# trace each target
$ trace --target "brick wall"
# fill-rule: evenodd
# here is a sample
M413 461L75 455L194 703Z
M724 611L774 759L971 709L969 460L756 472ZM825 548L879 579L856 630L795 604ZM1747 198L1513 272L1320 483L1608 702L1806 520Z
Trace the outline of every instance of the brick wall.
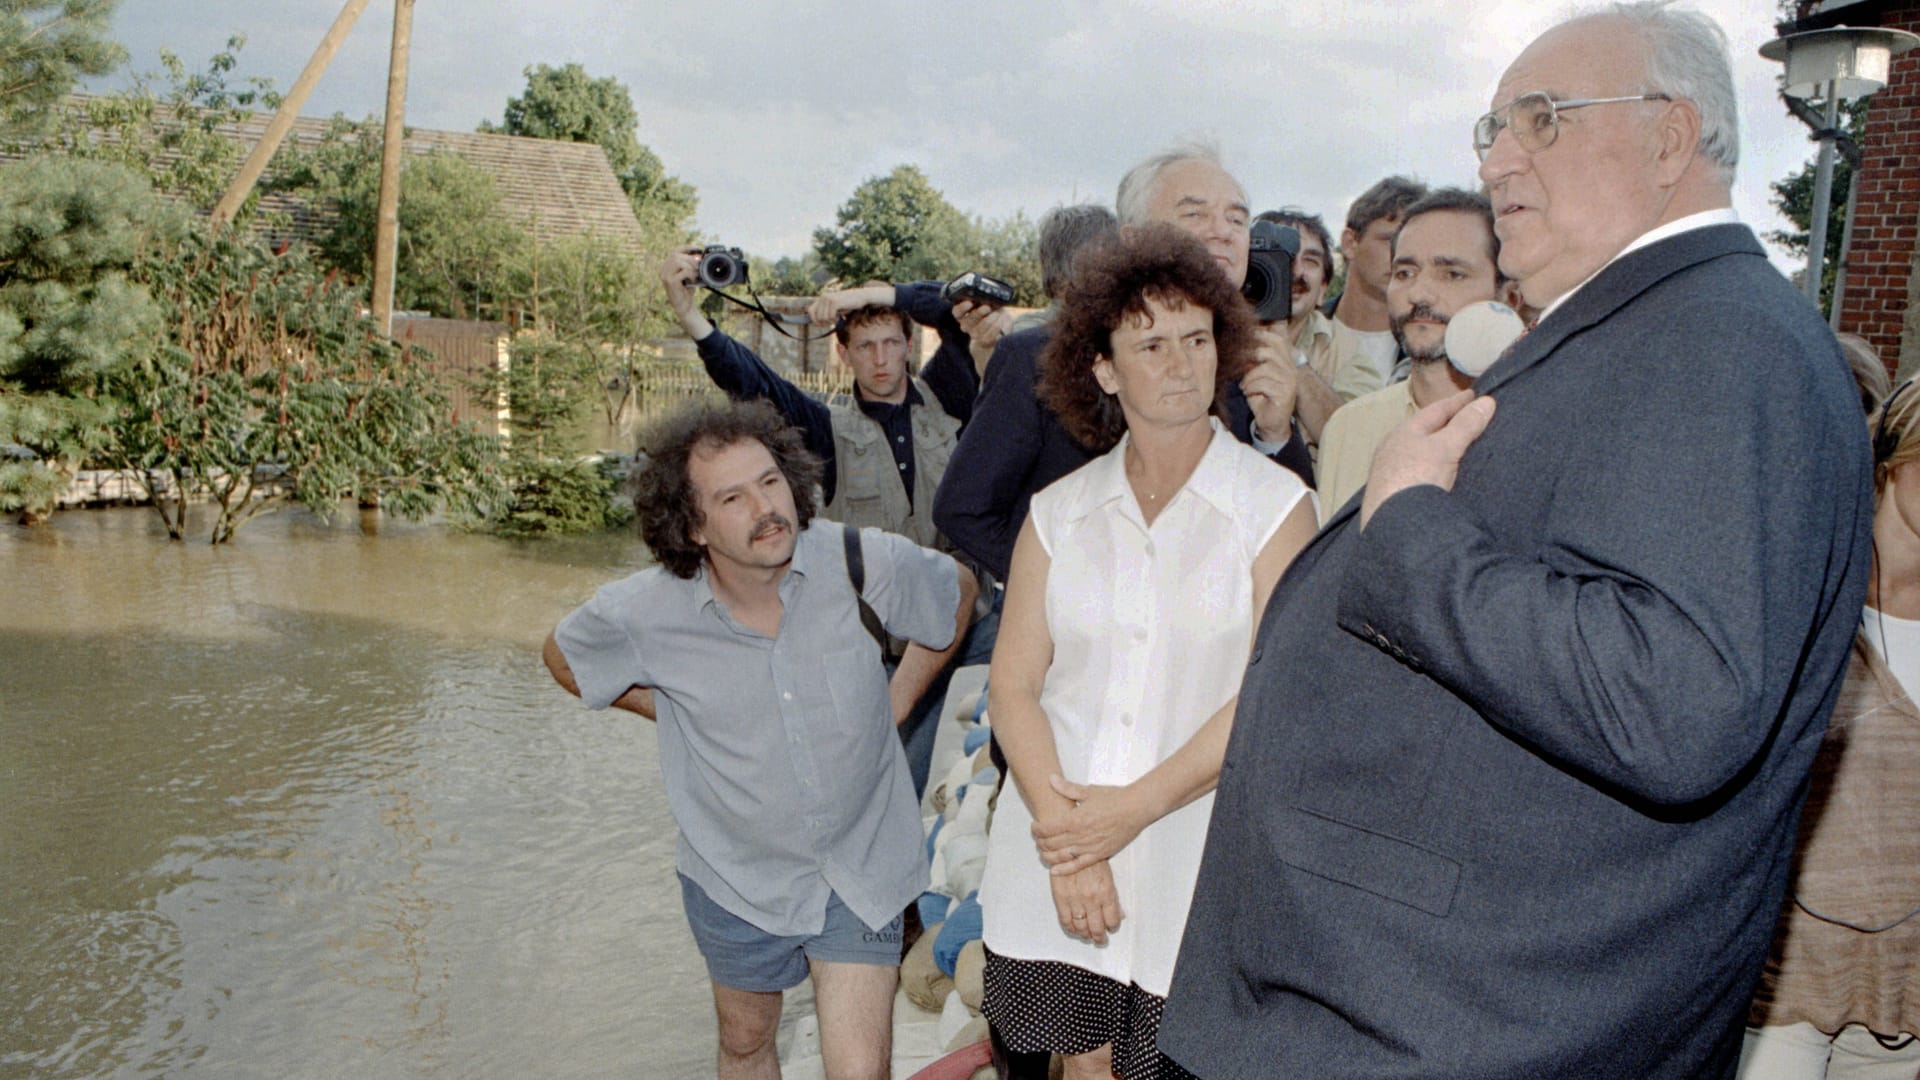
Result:
M1840 328L1861 335L1873 344L1888 367L1904 375L1920 370L1920 320L1911 315L1920 299L1920 280L1916 279L1916 233L1920 231L1920 49L1894 59L1889 87L1870 100ZM1920 0L1911 0L1887 6L1879 25L1920 33Z

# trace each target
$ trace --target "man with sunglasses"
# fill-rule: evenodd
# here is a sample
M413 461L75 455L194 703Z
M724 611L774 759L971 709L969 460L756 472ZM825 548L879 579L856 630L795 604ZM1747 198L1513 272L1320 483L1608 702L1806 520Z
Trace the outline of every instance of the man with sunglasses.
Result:
M1783 896L1808 769L1833 704L1865 583L1871 503L1867 446L1848 373L1820 316L1775 270L1728 205L1738 139L1725 37L1708 18L1658 4L1613 5L1548 30L1511 65L1473 134L1501 245L1498 265L1543 316L1470 390L1423 408L1383 440L1361 496L1336 513L1274 591L1247 671L1160 1041L1174 1061L1207 1077L1731 1078L1748 1003Z

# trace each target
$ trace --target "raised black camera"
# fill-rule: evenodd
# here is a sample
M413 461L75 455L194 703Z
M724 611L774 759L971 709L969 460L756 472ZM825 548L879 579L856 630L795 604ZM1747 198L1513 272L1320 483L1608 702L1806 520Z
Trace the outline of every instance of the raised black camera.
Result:
M1013 302L1014 288L1004 281L973 271L969 271L953 279L943 289L941 298L950 304L969 301L1003 307Z
M1256 318L1262 322L1283 321L1290 317L1293 263L1300 247L1300 235L1295 228L1264 220L1255 220L1250 231L1250 246L1247 273L1242 292L1254 308Z
M710 289L723 289L744 283L748 277L748 262L740 248L720 245L708 245L702 251L697 270L699 284Z

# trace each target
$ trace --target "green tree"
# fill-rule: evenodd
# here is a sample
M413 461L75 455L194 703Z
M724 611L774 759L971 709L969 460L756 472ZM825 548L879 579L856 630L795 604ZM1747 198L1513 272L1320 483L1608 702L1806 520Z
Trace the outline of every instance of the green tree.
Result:
M609 527L624 518L615 499L614 477L579 452L579 432L600 391L601 360L593 346L540 330L515 337L505 383L510 413L506 472L508 492L484 521L490 532L515 536L588 531Z
M1802 259L1808 254L1817 167L1817 149L1815 157L1789 176L1770 185L1773 195L1771 201L1777 210L1793 224L1793 229L1769 231L1767 239ZM1821 296L1821 308L1829 308L1839 265L1838 257L1845 238L1845 206L1854 168L1836 150L1831 186ZM1841 103L1842 126L1857 145L1864 142L1868 99Z
M823 266L845 284L876 280L899 282L949 277L970 267L977 254L972 225L914 165L899 165L887 176L866 179L837 211L835 227L815 229L815 248Z
M1007 282L1015 289L1015 303L1021 306L1038 307L1046 303L1043 287L1043 277L1038 255L1038 227L1020 211L1002 221L976 221L973 228L974 238L973 246L979 256L972 268Z
M116 403L103 460L142 479L171 539L184 539L188 525L185 494L206 492L216 511L209 540L224 544L249 519L293 502L328 517L349 494L403 516L420 516L441 505L477 513L500 497L495 441L452 423L450 406L417 359L379 333L362 313L364 296L318 266L299 248L280 255L242 231L197 227L147 250L134 273L163 307L167 331L159 347L109 373L103 387Z
M669 321L652 295L659 292L658 278L621 246L598 235L588 234L548 241L537 248L535 261L516 267L515 294L523 299L529 324L555 337L609 346L632 340L642 340L667 332Z
M105 75L124 61L124 50L105 36L118 0L0 0L0 137L37 132L47 121L54 106L81 77Z
M532 232L509 215L492 175L452 153L436 152L408 160L402 174L400 257L408 266L407 308L443 312L453 318L476 318L485 305L498 310L511 283L506 264L516 257L523 258L533 245Z
M149 353L162 332L162 312L145 288L130 277L152 233L185 227L181 214L158 201L142 178L128 170L107 164L41 156L0 168L0 443L22 448L0 460L0 510L20 513L27 522L43 520L83 462L102 448L111 405L98 392L103 379Z
M542 245L524 268L515 294L525 299L526 326L515 339L503 385L510 413L505 475L509 493L484 522L489 531L518 536L602 529L628 520L631 509L617 498L616 479L609 467L582 453L583 424L597 404L604 406L608 421L617 423L629 405L639 365L652 354L645 339L665 329L657 280L622 250L597 236L580 236Z
M81 107L62 110L53 126L51 146L69 155L120 164L144 175L156 191L177 197L195 210L209 211L224 192L244 156L245 148L225 132L253 115L256 108L276 108L280 99L268 80L252 77L234 83L244 38L230 37L224 50L210 58L203 72L191 72L173 52L161 51L164 72L160 87L144 75L132 89L89 98ZM249 223L259 200L254 197L242 208L239 221Z
M497 455L493 441L451 424L449 407L420 364L374 332L360 311L364 298L296 252L277 256L246 232L195 225L181 206L158 198L138 173L110 163L44 155L0 169L0 442L24 448L0 466L0 505L39 518L82 464L127 470L145 486L171 537L183 539L187 526L186 495L208 494L216 510L211 539L224 543L246 519L293 501L327 515L345 494L377 499L391 512L415 516L441 504L462 508L498 501Z
M816 252L808 251L798 258L783 256L775 260L753 259L749 261L754 287L762 296L809 296L817 294L833 276L825 268Z
M655 356L650 341L670 331L675 324L667 314L658 279L623 248L598 236L584 235L541 244L517 294L533 301L527 310L528 325L556 339L588 347L596 358L593 374L609 424L618 424L633 401L630 388L635 386L638 366Z
M605 403L610 421L619 420L647 338L666 328L657 279L625 248L592 234L536 243L529 231L511 220L489 175L450 154L434 154L408 159L403 174L396 304L452 317L509 317L519 325L504 382L487 388L506 394L510 412L500 498L489 503L482 524L491 531L518 536L603 527L619 515L610 477L583 459L579 447L585 418L597 401ZM338 217L317 244L321 258L359 280L370 274L380 139L378 126L337 121L322 143L298 154L276 185L334 208Z
M479 131L596 144L604 151L643 226L674 236L670 243L685 239L698 202L694 188L666 172L663 162L638 139L638 117L628 87L611 77L594 78L577 62L556 68L542 63L524 70L528 85L523 96L509 98L501 125L482 121Z
M528 258L534 244L529 230L509 213L490 173L449 152L408 155L402 166L395 300L397 309L423 311L449 318L503 317L514 304L515 264ZM335 118L318 144L294 150L269 183L272 188L333 209L334 217L314 242L321 260L359 280L371 279L377 220L382 124Z
M1037 251L1037 226L1020 212L1005 220L967 219L915 166L899 165L889 175L865 180L838 210L836 227L815 229L812 261L831 276L846 284L875 280L894 282L949 279L971 269L1007 281L1016 291L1015 303L1034 307L1044 303Z

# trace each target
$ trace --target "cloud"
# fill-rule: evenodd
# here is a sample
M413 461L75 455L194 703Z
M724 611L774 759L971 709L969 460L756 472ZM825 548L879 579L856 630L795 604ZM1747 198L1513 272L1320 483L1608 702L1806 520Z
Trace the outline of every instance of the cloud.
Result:
M463 131L499 115L531 64L576 62L628 85L641 119L641 138L701 194L700 228L764 257L800 253L861 181L915 163L962 211L995 219L1071 201L1110 201L1119 176L1136 160L1191 134L1214 137L1257 205L1305 204L1337 222L1355 195L1386 173L1411 173L1433 183L1476 183L1468 135L1508 61L1565 11L1519 0L1396 0L1357 8L1329 1L1258 5L1222 0L1076 0L1038 7L997 0L904 9L871 1L650 5L644 12L609 0L469 1L416 6L408 122ZM195 67L235 30L249 35L241 70L289 85L340 8L334 0L195 0L126 0L114 30L149 70L157 47L169 44ZM1731 37L1746 141L1735 208L1761 231L1778 227L1765 186L1811 156L1805 134L1774 97L1774 67L1754 54L1773 35L1766 6L1735 0L1701 3ZM309 113L375 114L382 110L392 0L371 3L313 100Z

